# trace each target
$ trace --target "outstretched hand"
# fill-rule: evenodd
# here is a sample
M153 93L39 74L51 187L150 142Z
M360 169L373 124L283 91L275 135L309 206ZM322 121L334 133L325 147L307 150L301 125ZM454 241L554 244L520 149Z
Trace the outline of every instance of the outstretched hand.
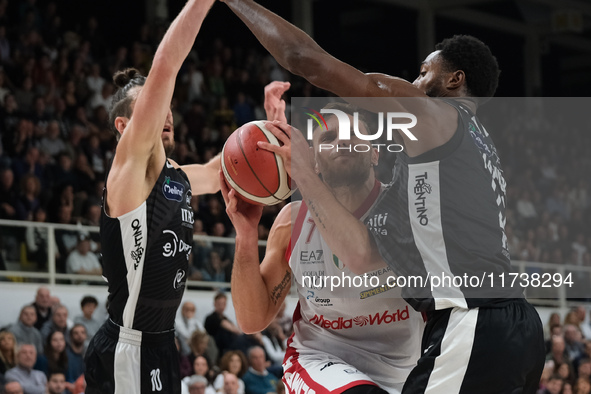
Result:
M264 87L264 106L268 121L275 121L275 120L287 123L287 119L285 115L286 103L281 97L290 87L290 83L288 82L273 81Z
M240 234L243 232L253 231L257 232L258 225L262 216L263 206L249 203L240 198L237 194L236 190L230 187L227 183L222 170L220 170L219 173L221 191L226 207L226 211L237 233Z
M267 142L260 141L257 143L260 148L276 153L282 158L287 172L290 177L297 182L298 178L310 172L314 172L314 158L313 151L304 137L302 133L285 122L274 121L265 123L266 128L273 133L282 144L281 146L274 145Z

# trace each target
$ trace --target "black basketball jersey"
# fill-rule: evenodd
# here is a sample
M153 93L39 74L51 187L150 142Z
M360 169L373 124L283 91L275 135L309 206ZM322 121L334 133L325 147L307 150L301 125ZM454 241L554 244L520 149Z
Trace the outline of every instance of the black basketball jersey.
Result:
M498 154L490 136L474 114L465 106L455 101L445 100L458 110L458 128L450 140L443 145L411 159L404 153L399 154L395 165L391 184L366 220L383 258L400 278L403 297L418 311L438 310L453 307L471 308L498 303L504 299L522 296L522 290L516 286L511 288L507 280L511 267L505 232L506 187Z
M191 195L190 184L186 175L182 170L174 168L167 160L147 200L135 210L113 219L107 215L104 208L104 197L100 229L102 253L103 276L107 279L109 288L109 302L108 309L111 320L121 326L147 332L159 332L173 329L176 312L183 295L188 269L188 261L192 248L193 220L193 211L190 205Z

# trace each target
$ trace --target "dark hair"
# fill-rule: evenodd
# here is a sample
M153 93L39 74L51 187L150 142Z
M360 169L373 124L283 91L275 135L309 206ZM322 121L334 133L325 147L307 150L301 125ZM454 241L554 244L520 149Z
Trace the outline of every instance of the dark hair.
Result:
M469 96L487 98L493 96L497 88L500 71L497 60L492 54L489 47L481 41L472 36L466 35L456 35L451 38L448 38L436 45L435 49L441 51L440 54L444 62L445 71L450 71L463 70L466 76L466 84Z
M227 299L227 295L225 294L226 293L220 292L216 294L214 298L214 301L217 301L219 299L224 298L222 299Z
M229 364L233 356L235 355L239 357L241 361L241 367L240 371L237 376L240 378L245 374L248 368L248 361L244 353L240 350L230 350L225 353L222 357L219 362L219 366L222 371L228 371Z
M109 121L114 133L118 139L120 135L114 124L116 118L120 116L131 117L132 111L131 104L135 97L129 95L129 91L134 87L145 85L146 77L142 76L136 68L128 68L124 70L116 72L113 76L113 81L115 85L119 89L113 96L109 111Z
M98 305L98 301L95 297L91 296L86 296L82 298L81 303L81 307L83 307L88 304L91 303Z
M68 365L68 359L66 349L65 347L62 352L58 354L57 360L54 359L55 353L51 347L51 343L53 336L57 333L61 333L64 337L64 341L66 341L65 335L60 331L52 331L48 336L45 342L44 353L47 358L48 362L48 371L62 371L67 369Z

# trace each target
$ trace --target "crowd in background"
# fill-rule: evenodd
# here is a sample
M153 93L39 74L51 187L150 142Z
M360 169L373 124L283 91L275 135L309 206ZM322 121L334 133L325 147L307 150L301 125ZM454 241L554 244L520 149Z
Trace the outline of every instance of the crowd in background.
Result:
M195 304L189 301L184 302L175 323L177 346L179 350L180 376L183 393L265 394L284 391L280 380L282 373L281 365L285 352L287 339L291 333L291 317L286 315L284 306L274 321L263 332L248 335L241 332L225 313L227 299L225 293L216 293L213 302L213 311L202 321L197 320ZM98 301L94 296L84 296L80 302L80 311L75 314L62 304L57 296L51 294L47 287L39 287L33 302L23 306L19 316L14 316L14 323L0 329L0 393L19 391L5 388L18 382L26 394L79 394L84 392L84 357L88 344L104 321L96 318Z
M275 319L264 331L254 334L244 334L226 313L227 299L225 293L216 293L213 299L213 310L202 320L198 319L195 303L184 301L176 318L175 326L183 393L204 393L198 387L208 393L223 393L230 394L282 392L282 361L285 354L287 339L292 333L292 320L283 305ZM98 301L94 296L84 296L80 301L80 311L70 311L44 286L38 288L34 301L23 305L19 316L12 317L14 322L0 329L0 387L7 382L18 381L25 389L25 393L45 393L46 386L51 394L61 394L67 389L70 393L79 394L84 392L84 355L90 340L104 322L99 316L105 316L104 311L97 311ZM582 306L571 308L563 317L555 311L544 325L544 334L546 341L546 362L540 383L539 394L591 394L591 328L590 311ZM49 389L52 385L60 389L56 391Z

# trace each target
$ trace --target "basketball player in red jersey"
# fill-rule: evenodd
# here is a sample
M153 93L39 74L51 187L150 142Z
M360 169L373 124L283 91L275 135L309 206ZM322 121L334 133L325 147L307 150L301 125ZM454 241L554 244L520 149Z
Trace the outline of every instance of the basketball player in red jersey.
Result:
M296 285L299 300L294 317L294 333L289 341L283 365L284 373L283 381L289 393L298 393L306 387L318 393L377 394L382 393L399 394L407 377L419 356L420 338L424 323L422 316L416 312L401 298L400 289L373 285L359 287L345 285L335 288L317 283L322 276L355 276L338 262L340 251L330 249L323 240L305 204L300 201L288 204L280 212L271 229L263 262L259 265L257 229L263 207L249 204L238 198L235 190L229 190L222 177L222 192L226 201L228 214L236 230L236 250L232 276L232 294L238 323L245 332L257 332L263 330L275 316L289 291L292 280ZM316 154L317 167L327 187L345 208L363 220L385 187L375 179L374 167L379 159L376 150L360 153L344 153L333 150ZM265 89L265 107L269 119L284 118L285 103L279 98L288 85L275 81ZM314 146L320 142L338 145L360 142L360 140L340 141L336 133L337 119L333 116L327 116L328 130L317 129L314 134ZM377 282L384 285L392 272L383 264L366 274ZM351 113L351 105L337 104L333 107Z

